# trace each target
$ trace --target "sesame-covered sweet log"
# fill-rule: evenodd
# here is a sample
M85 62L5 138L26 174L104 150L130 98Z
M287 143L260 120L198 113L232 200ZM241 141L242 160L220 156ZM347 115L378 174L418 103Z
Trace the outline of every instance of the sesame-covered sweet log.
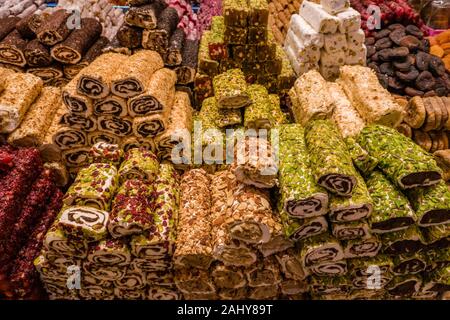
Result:
M58 43L64 41L68 37L72 30L69 28L70 22L68 24L68 19L72 16L69 12L64 9L61 9L56 11L45 19L37 30L36 34L39 41L43 44L49 46L53 46Z
M316 120L308 123L305 129L305 139L307 148L310 153L310 161L317 183L338 196L350 197L357 183L357 173L354 167L346 145L335 124L329 120Z
M415 223L417 219L417 215L413 210L406 196L399 191L385 175L376 169L369 175L366 180L367 187L373 202L373 212L369 219L371 226L372 232L377 233L385 233L402 230Z
M211 208L211 195L209 191L210 179L206 172L202 169L193 169L183 175L180 187L181 191L180 203L179 220L177 230L176 249L174 255L174 263L176 267L184 267L193 268L208 269L213 260L212 255L211 222L210 218Z
M28 68L27 72L41 78L44 82L45 85L49 85L52 82L63 77L63 69L61 65L56 63L55 64L45 67Z
M7 72L8 81L2 94L0 97L0 132L5 133L9 133L16 129L22 121L26 113L33 102L39 95L43 86L43 83L41 79L30 74L21 73Z
M62 63L69 64L75 64L79 62L90 47L92 46L102 33L102 25L97 19L91 18L82 18L80 28L76 29L62 42L52 47L51 54L54 59Z
M160 174L154 184L154 197L151 216L153 221L151 228L144 234L133 236L130 244L133 255L145 259L164 259L173 255L176 241L176 222L178 218L179 195L178 184L178 175L171 164L161 164Z
M286 212L292 217L297 218L309 218L323 215L327 212L328 204L328 195L325 189L316 184L312 171L309 165L309 158L306 147L304 136L304 129L298 124L284 125L279 127L280 142L279 147L279 177L281 196L281 205Z
M158 160L155 154L150 151L143 148L134 148L127 151L125 155L124 161L122 163L118 172L120 179L121 183L129 179L140 179L149 183L153 182L156 178L159 171L159 165Z
M166 54L165 59L165 63L169 66L177 66L181 64L182 60L182 53L185 41L186 36L182 28L177 28L172 34L169 40Z
M138 27L145 29L155 29L157 25L158 17L161 13L167 6L166 2L158 0L151 4L147 4L140 6L135 7L131 7L127 12L125 16L125 21L130 25Z
M80 170L76 179L65 195L64 200L65 205L89 206L101 210L109 211L111 199L114 194L118 184L118 180L117 169L112 165L105 163L94 163L89 166Z
M355 186L351 197L345 197L333 195L330 200L329 209L329 217L332 222L346 222L359 220L368 217L372 214L373 208L372 200L366 186L363 178L357 173L355 174L356 182L356 186Z
M179 20L178 14L176 10L172 7L166 7L157 18L157 24L155 29L148 30L144 30L143 33L142 45L145 49L154 50L158 52L164 56L167 51L168 46L170 37L175 30L178 24Z
M186 39L185 42L182 53L182 61L180 66L176 67L175 72L176 70L177 76L177 83L186 85L191 83L194 81L197 68L198 57L199 47L199 41L195 40Z
M225 109L232 109L241 108L246 106L251 103L251 101L246 91L247 90L247 86L243 72L239 69L231 69L226 72L214 77L213 82L214 91L219 107Z
M32 67L43 67L48 66L52 63L53 59L50 54L50 52L47 47L40 43L38 39L34 39L29 41L26 46L23 52L26 60L27 64Z
M373 157L378 160L378 166L390 180L402 189L409 189L419 187L435 185L441 180L442 172L431 155L427 153L420 147L411 140L394 129L380 125L369 125L363 129L358 137L357 142Z
M27 44L27 40L23 39L19 32L16 29L9 34L2 40L0 42L0 62L11 64L16 66L23 67L26 65L26 59L24 53L25 48L26 50Z
M146 139L147 138L153 138L163 134L168 128L170 124L169 118L171 109L166 109L163 113L148 115L149 116L138 117L133 119L133 134L138 137Z
M426 227L442 224L447 224L450 219L450 190L442 179L437 185L423 188L416 188L408 191L408 196L415 211L418 218L418 222L419 226Z
M10 134L7 141L14 146L29 147L33 146L36 147L40 146L51 123L53 114L54 114L57 108L59 108L61 103L60 98L61 91L57 88L51 87L44 87L36 100L30 107L19 127Z
M177 79L176 73L172 70L166 68L162 68L151 73L151 77L146 79L144 90L141 94L135 96L128 100L128 114L132 117L143 117L158 113L170 113L174 101L175 91L175 86ZM153 54L157 54L155 51Z

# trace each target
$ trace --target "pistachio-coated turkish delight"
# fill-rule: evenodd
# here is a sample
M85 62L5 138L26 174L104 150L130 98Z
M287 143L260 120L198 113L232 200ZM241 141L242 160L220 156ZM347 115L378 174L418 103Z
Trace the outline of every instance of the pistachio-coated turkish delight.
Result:
M142 179L149 183L153 182L158 174L159 166L158 158L151 151L141 147L142 148L133 148L127 151L123 161L118 172L121 182L125 181L125 180L134 178L138 179Z
M231 69L226 72L214 77L213 82L215 97L220 108L229 109L234 109L243 107L247 105L251 102L246 92L247 86L244 75L242 71L238 69Z

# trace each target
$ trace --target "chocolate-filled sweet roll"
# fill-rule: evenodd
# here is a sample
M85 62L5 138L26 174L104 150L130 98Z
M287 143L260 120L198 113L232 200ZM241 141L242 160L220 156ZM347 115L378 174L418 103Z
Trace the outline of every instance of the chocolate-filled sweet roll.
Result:
M67 167L75 168L80 167L88 163L89 156L89 152L90 148L88 147L80 147L78 148L70 149L62 151L61 155L62 157L63 162L65 163Z
M315 265L321 264L327 262L333 262L342 260L344 257L344 252L342 247L339 241L327 234L323 234L317 236L306 239L303 243L300 253L300 258L303 266L308 267Z
M23 38L28 39L32 39L36 37L36 32L41 25L44 20L44 15L36 14L31 14L23 18L16 24L16 28L22 36Z
M153 73L147 84L145 92L129 100L128 101L128 114L132 117L142 117L158 113L165 113L169 112L169 116L174 101L175 91L176 75L174 71L166 68L162 68Z
M181 295L176 288L167 287L155 285L153 285L148 288L147 298L150 300L177 300L181 299Z
M120 144L121 142L121 138L113 134L104 132L96 131L92 132L87 133L87 141L88 145L93 145L99 142L103 142L113 144Z
M68 20L71 15L70 13L63 9L56 11L45 19L37 30L36 33L37 37L41 43L48 46L52 46L64 40L68 37L71 32L68 26Z
M116 73L116 70L122 65L127 63L128 57L124 55L116 53L105 53L100 56L80 72L77 83L77 90L79 93L94 99L101 99L106 97L110 92L110 84L113 77Z
M99 56L102 54L103 50L109 43L109 39L105 37L100 36L94 44L90 47L86 53L82 58L81 61L73 65L64 65L64 73L65 77L69 79L73 79L82 69L86 67L91 63Z
M87 145L87 138L86 134L82 131L78 129L74 129L69 127L65 127L61 126L59 130L53 135L53 141L61 150L65 150L85 146Z
M132 55L127 61L127 62L119 66L111 79L111 92L116 95L123 98L130 98L143 93L151 83L152 75L158 70L164 68L164 63L160 55L156 51L141 50Z
M148 4L136 7L131 7L127 12L125 16L125 21L130 25L146 29L155 29L157 25L158 18L163 10L168 6L163 0L155 0L152 4Z
M100 100L95 101L93 109L94 115L99 116L105 115L106 116L110 116L125 117L127 114L127 104L125 99L111 94L105 98Z
M5 18L1 18L0 21L0 40L4 39L5 37L15 29L16 25L20 20L20 18L16 17L7 17Z
M116 239L112 240L104 240L99 243L92 246L88 252L87 261L91 263L100 264L106 266L127 266L131 260L131 256L130 251L125 241L123 241L120 239Z
M182 53L182 61L181 65L176 68L176 71L179 84L188 84L194 82L197 66L197 59L199 48L199 41L195 40L186 39Z
M60 119L60 124L66 126L76 129L84 131L89 132L95 131L97 127L97 124L94 117L86 117L74 114L68 113L63 114Z
M166 65L171 66L177 66L181 64L182 60L182 52L184 45L186 36L184 30L178 27L172 34L169 40L165 61Z
M77 82L78 78L77 78L70 81L62 90L62 96L63 102L66 107L71 113L76 114L82 116L90 116L93 111L93 103L92 99L81 94L77 93Z
M30 67L45 67L51 64L53 60L51 56L48 48L40 43L38 39L34 39L28 42L24 50L24 53L27 63Z
M150 138L137 138L133 136L129 136L131 137L124 138L121 143L120 145L122 149L126 152L131 149L134 148L143 148L150 151L155 154L157 153L158 149L156 144L154 140Z
M63 73L62 66L58 64L55 64L45 67L28 68L27 72L39 77L44 81L44 84L47 84L52 81L63 77Z
M69 64L75 64L79 62L84 54L92 46L102 33L102 25L96 18L83 18L81 21L81 27L74 30L71 33L64 41L52 47L51 54L54 59L62 63Z
M132 128L133 126L133 134L138 137L143 138L152 138L162 134L166 131L169 126L169 111L162 114L155 114L147 116L134 118Z
M27 41L23 38L17 30L14 30L3 39L0 43L0 62L7 63L22 67L26 66L26 61L24 51L27 45Z
M45 84L48 86L58 87L61 88L68 84L70 80L66 78L62 77L58 78L56 78L52 79Z
M142 40L142 29L138 27L131 26L124 23L117 32L116 36L119 43L123 46L131 49L138 48L141 46Z
M170 7L166 7L158 17L156 29L146 30L145 29L143 33L142 46L146 49L154 50L162 54L166 53L170 36L176 28L179 21L179 17L176 9Z
M104 132L113 134L120 137L124 137L130 135L132 132L132 119L128 118L124 118L112 116L99 116L97 121L98 123L98 130Z

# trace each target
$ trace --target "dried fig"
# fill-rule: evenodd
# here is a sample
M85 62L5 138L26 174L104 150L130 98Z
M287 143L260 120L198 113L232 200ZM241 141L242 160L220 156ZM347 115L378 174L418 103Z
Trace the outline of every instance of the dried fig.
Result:
M411 67L409 71L407 72L396 71L395 74L398 78L400 80L405 82L409 82L413 81L419 76L419 72L416 68L412 67Z
M423 96L424 94L424 92L413 88L411 87L406 87L405 90L404 90L407 95L411 97L419 96Z
M435 56L431 56L430 58L429 65L429 70L438 76L444 76L446 72L446 70L445 66L441 58Z
M388 38L382 38L378 40L377 40L374 46L376 50L379 50L391 48L393 44L391 40Z
M395 72L390 62L386 62L379 65L379 69L381 73L387 74L389 76L394 76L395 74Z
M373 45L374 45L376 41L374 37L367 37L365 40L365 44L366 46Z
M378 56L381 61L389 61L391 58L392 49L384 49L377 52Z
M425 38L421 40L422 44L422 50L425 52L430 52L431 45L429 40Z
M427 91L431 89L435 86L435 80L432 74L428 71L422 71L416 79L415 84L416 84L416 88L422 91Z
M393 89L396 90L401 90L405 88L405 84L404 84L397 79L398 78L393 77L389 77L388 82L388 86Z
M387 29L381 29L383 30L374 33L374 38L377 40L388 37L391 32L391 30Z
M412 131L411 127L407 124L406 123L402 123L395 129L399 132L409 138L412 138Z
M395 58L400 57L406 57L409 53L409 49L406 47L398 47L393 49L392 50L391 57Z
M377 51L374 46L370 45L367 45L367 57L369 57L373 56L376 52Z
M377 73L377 76L380 83L385 89L387 89L389 85L389 76L385 74L379 73Z
M429 67L429 62L432 56L424 52L419 51L416 56L416 66L419 70L423 71L427 71Z
M407 47L409 50L414 51L420 48L422 44L421 45L421 41L417 38L411 35L407 35L400 40L400 45L403 46Z
M405 111L404 121L413 128L417 129L422 127L425 121L426 117L426 110L424 102L422 98L417 95L410 99L406 108ZM404 90L406 91L409 87ZM413 90L415 89L410 88Z
M424 97L432 97L436 96L436 92L433 90L429 90L431 91L427 91L423 96Z
M417 26L413 25L407 25L405 29L406 33L416 37L420 39L422 39L424 35L423 33Z
M403 29L397 28L399 29L396 29L389 34L389 37L391 41L398 45L400 45L400 42L402 38L406 36L405 30Z
M387 27L389 30L393 30L400 29L404 30L405 28L402 24L398 23L394 23L396 24L392 24Z
M367 66L373 70L378 73L380 72L380 70L377 64L373 62L370 63L369 62Z
M393 65L398 71L407 72L414 63L415 62L414 57L413 55L408 55L406 58L401 61L399 61L393 62Z
M380 61L378 52L377 52L370 57L371 61L376 62Z
M420 130L414 130L413 135L413 140L426 151L429 152L432 146L432 142L430 137L427 133Z
M437 87L439 88L435 88L436 95L442 97L447 95L448 94L448 90L444 87Z

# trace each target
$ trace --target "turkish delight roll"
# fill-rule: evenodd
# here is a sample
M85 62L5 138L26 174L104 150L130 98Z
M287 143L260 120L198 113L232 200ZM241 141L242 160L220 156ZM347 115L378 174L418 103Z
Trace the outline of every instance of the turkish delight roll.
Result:
M255 129L270 129L274 123L273 119L272 104L267 91L263 85L254 84L247 87L247 93L251 100L251 104L245 108L244 117L244 123L245 127Z
M158 286L150 286L148 290L147 298L150 300L178 300L182 297L181 296L178 291L178 290L168 287Z
M432 248L441 249L450 248L450 226L444 224L440 224L442 225L437 225L425 228L421 228L421 231L425 239L428 246Z
M413 210L407 198L392 184L390 180L379 171L373 171L368 177L366 181L368 190L373 201L374 208L372 216L369 219L371 226L372 233L385 233L402 230L415 223L417 219L417 215Z
M82 69L86 67L91 63L99 56L102 54L102 50L109 44L109 39L101 35L97 40L87 51L79 62L73 65L64 65L64 73L65 77L69 79L73 79Z
M99 116L108 116L123 117L127 116L127 103L125 99L112 94L103 99L95 101L93 107L93 111L94 115Z
M382 244L376 235L370 235L369 235L361 239L346 240L342 242L342 244L344 251L344 257L347 259L365 257L373 257L377 255L381 248Z
M213 78L213 85L216 99L220 108L227 109L232 109L241 108L246 106L251 103L249 96L246 92L247 86L243 72L239 69L232 69Z
M279 269L278 263L275 257L271 257L273 258L268 258L244 270L248 283L248 287L260 287L279 284L282 280Z
M98 142L91 147L90 152L90 163L108 163L112 165L117 167L121 163L123 156L123 152L118 145L112 144L105 142Z
M194 169L187 172L183 175L180 187L181 191L179 217L177 231L176 249L174 255L174 263L176 267L192 267L204 269L208 269L213 260L212 255L210 210L211 208L211 196L209 191L210 179L206 172L202 169Z
M329 217L332 222L346 222L359 220L371 216L373 209L373 203L363 178L356 172L355 177L357 182L351 197L332 196L330 200L329 209Z
M175 91L175 84L177 80L176 73L172 70L165 68L161 68L153 73L146 84L145 91L141 94L134 97L128 100L128 114L132 117L143 117L157 113L169 113L174 101Z
M51 87L44 87L39 96L30 107L19 127L10 134L8 138L9 143L16 146L27 147L35 146L36 147L40 146L49 127L52 120L52 116L61 103L60 98L61 91L57 88Z
M389 92L381 86L375 73L369 68L361 66L342 66L340 69L340 83L352 104L367 123L374 123L383 124L392 127L397 127L403 119L403 110L392 98Z
M41 79L30 74L22 73L13 73L8 76L8 82L0 98L0 133L9 133L16 129L22 121L26 113L33 102L39 95L43 87L43 83Z
M163 134L170 126L170 114L171 108L167 108L163 113L153 114L146 116L141 117L137 117L133 119L132 129L134 135L140 138L153 138Z
M122 267L126 266L130 263L131 259L131 255L126 243L120 239L116 239L112 240L102 240L97 244L93 244L89 250L87 258L87 261L94 264L106 266Z
M55 162L48 162L44 163L44 167L47 169L51 170L53 172L55 184L60 187L65 187L69 182L69 175L68 171L66 167L62 162L58 162L54 161Z
M4 38L16 28L16 24L20 21L20 18L11 16L9 17L0 18L0 40Z
M64 203L69 206L71 205L88 206L102 210L108 211L110 208L111 198L115 193L118 183L118 178L117 169L110 164L104 163L93 163L88 167L81 169L75 181L67 192L64 199Z
M340 21L337 17L326 12L322 6L316 3L309 1L303 1L299 12L300 16L307 22L308 22L315 31L322 33L336 33L340 25Z
M117 39L121 45L128 48L133 49L141 47L142 41L142 29L137 27L132 26L127 24L123 24L118 30L116 35Z
M146 284L146 280L145 273L144 273L139 270L132 267L128 267L127 271L124 276L120 279L114 281L114 284L116 288L118 288L128 290L140 290L145 288Z
M216 289L208 272L206 271L193 268L186 268L175 271L175 283L179 291L180 291L184 294L215 294Z
M158 259L138 258L134 258L131 263L134 268L137 269L141 270L144 272L159 272L166 271L172 268L173 267L172 262L170 258Z
M102 33L102 25L96 18L82 18L80 22L81 23L80 28L75 29L64 41L56 45L51 48L51 54L54 59L62 63L69 64L75 64L81 61L82 57L87 51L92 46Z
M374 171L378 163L378 161L373 157L363 148L358 144L354 138L348 138L344 139L346 143L354 165L364 176L370 175L369 174Z
M121 142L121 138L113 134L104 132L96 131L92 132L87 133L87 140L86 140L88 145L93 145L99 142L103 142L113 144L120 144Z
M211 33L208 44L210 57L214 60L219 61L228 57L228 49L224 41L224 34L225 30L224 17L220 16L213 16L211 22Z
M354 167L346 145L335 124L329 120L316 120L308 123L305 129L305 139L308 150L310 153L310 162L313 167L313 169L317 183L338 196L350 196L358 182L356 169Z
M172 7L167 7L162 11L157 20L157 24L155 29L147 30L143 30L143 36L142 45L145 49L154 50L160 53L164 56L167 51L168 44L170 36L175 30L178 24L179 20L178 14L176 9Z
M435 185L441 180L442 172L431 155L426 152L411 140L394 129L380 125L369 125L363 129L358 137L357 142L375 158L379 161L378 166L390 180L402 189L406 189Z
M133 97L142 93L155 81L161 80L158 78L152 78L155 72L164 67L163 61L160 55L155 51L143 50L135 53L127 59L125 64L119 65L111 80L111 92L116 95L123 98L128 98ZM133 116L138 114L129 113ZM162 80L167 80L167 78L163 78Z
M334 238L327 234L324 234L305 239L302 245L300 253L300 257L303 267L309 267L314 265L321 264L327 262L333 262L342 260L344 257L344 252L342 247L340 243Z
M55 63L55 64L46 67L30 68L27 71L27 72L39 77L43 80L46 85L49 85L49 83L55 80L63 77L63 70L61 65Z
M94 99L101 99L106 97L110 92L110 83L120 66L127 63L127 56L116 53L105 53L92 62L92 63L81 71L77 80L77 91L81 94Z
M283 225L285 236L295 241L301 240L310 237L326 232L328 229L328 224L326 219L322 216L317 216L309 218L301 218L303 219L292 218L286 211L282 210L280 214Z
M65 105L70 112L78 115L85 116L91 116L93 107L93 102L90 98L78 93L77 90L77 82L78 78L75 78L66 85L62 90L62 99Z
M347 272L347 263L344 259L340 261L331 262L327 262L316 265L309 267L309 272L314 275L317 276L344 276Z
M129 56L132 55L132 50L129 48L122 46L119 41L116 34L111 40L102 50L102 53L116 53L125 55Z
M131 248L133 255L141 258L150 259L160 259L165 258L173 254L176 237L175 231L178 212L178 202L179 198L177 181L175 177L176 173L171 164L161 166L167 169L160 169L168 172L164 173L169 176L170 181L163 177L159 177L154 184L154 199L152 217L153 223L147 234L138 235L133 237L131 241Z
M151 4L147 4L140 6L135 7L131 7L127 12L125 16L125 21L130 25L138 27L145 29L155 29L157 25L157 18L161 13L167 6L166 2L158 0Z
M182 28L177 28L172 34L169 39L168 46L165 58L165 63L169 66L177 66L181 64L182 60L182 53L186 37L186 36Z
M88 147L78 147L73 149L63 150L61 154L62 159L68 168L74 168L74 172L78 172L78 169L83 166L87 164L88 164L89 156L89 152L90 148Z
M159 169L159 165L157 157L150 151L143 148L133 148L126 152L124 160L121 165L119 171L120 180L123 184L123 182L129 179L140 179L152 183L156 179Z
M223 128L239 124L242 122L242 118L240 110L228 109L220 109L216 100L214 96L203 100L200 112L199 113L198 118L202 123L202 125L206 125L206 123L211 123L219 128Z
M53 46L58 43L66 39L72 31L69 27L71 23L67 20L72 16L69 12L64 9L60 9L51 14L50 16L46 17L40 27L37 29L36 34L39 41L43 44L49 46Z
M84 239L80 240L69 236L63 231L61 227L58 226L56 221L51 228L47 232L44 239L44 247L49 251L60 255L73 257L85 259L87 255L88 245Z
M382 249L385 254L393 255L415 253L423 249L425 245L425 240L419 230L417 226L413 225L406 229L394 232L387 233L382 235L381 238L383 245Z
M2 40L0 42L0 62L11 64L16 66L23 67L26 65L26 60L24 55L24 51L27 45L27 41L23 38L16 29L9 34Z
M242 269L237 267L227 266L223 264L219 263L213 267L211 274L212 277L216 286L219 288L235 289L244 287L248 284L244 273Z
M393 257L393 261L394 265L392 269L392 273L397 276L399 275L416 274L421 272L426 269L428 260L426 254L418 252L420 253L401 255L397 255Z
M342 88L336 83L329 83L329 91L334 101L335 107L333 111L332 118L338 127L341 133L344 138L351 137L356 137L364 127L365 125L364 121L350 102L344 92Z
M187 85L193 83L195 78L197 68L198 58L197 60L199 49L199 41L195 40L186 39L183 49L182 54L182 61L181 65L176 67L175 69L177 76L177 84Z
M278 285L267 285L269 286L264 286L256 287L249 289L249 293L248 297L249 299L260 300L273 299L278 296L279 290L279 289Z
M31 67L42 67L49 66L53 60L51 56L48 48L42 44L36 39L35 39L28 42L26 48L24 49L24 53L26 60L27 64Z
M369 235L370 225L364 220L355 221L342 223L333 223L331 227L333 236L339 240L352 240L356 239L363 238Z
M121 148L126 152L127 152L131 149L136 148L141 148L141 147L152 152L152 153L156 153L158 151L155 142L151 139L147 138L147 139L138 138L134 137L127 137L129 138L124 138L120 144Z
M53 142L61 151L81 147L87 146L87 139L86 134L82 131L78 129L72 129L68 127L63 127L61 125L53 135L52 140Z
M411 296L419 291L422 284L422 278L418 275L406 275L404 276L396 276L386 285L386 289L390 296L397 299Z
M107 116L99 116L97 120L98 126L99 131L115 135L120 137L124 137L129 136L132 132L132 119L127 117Z

